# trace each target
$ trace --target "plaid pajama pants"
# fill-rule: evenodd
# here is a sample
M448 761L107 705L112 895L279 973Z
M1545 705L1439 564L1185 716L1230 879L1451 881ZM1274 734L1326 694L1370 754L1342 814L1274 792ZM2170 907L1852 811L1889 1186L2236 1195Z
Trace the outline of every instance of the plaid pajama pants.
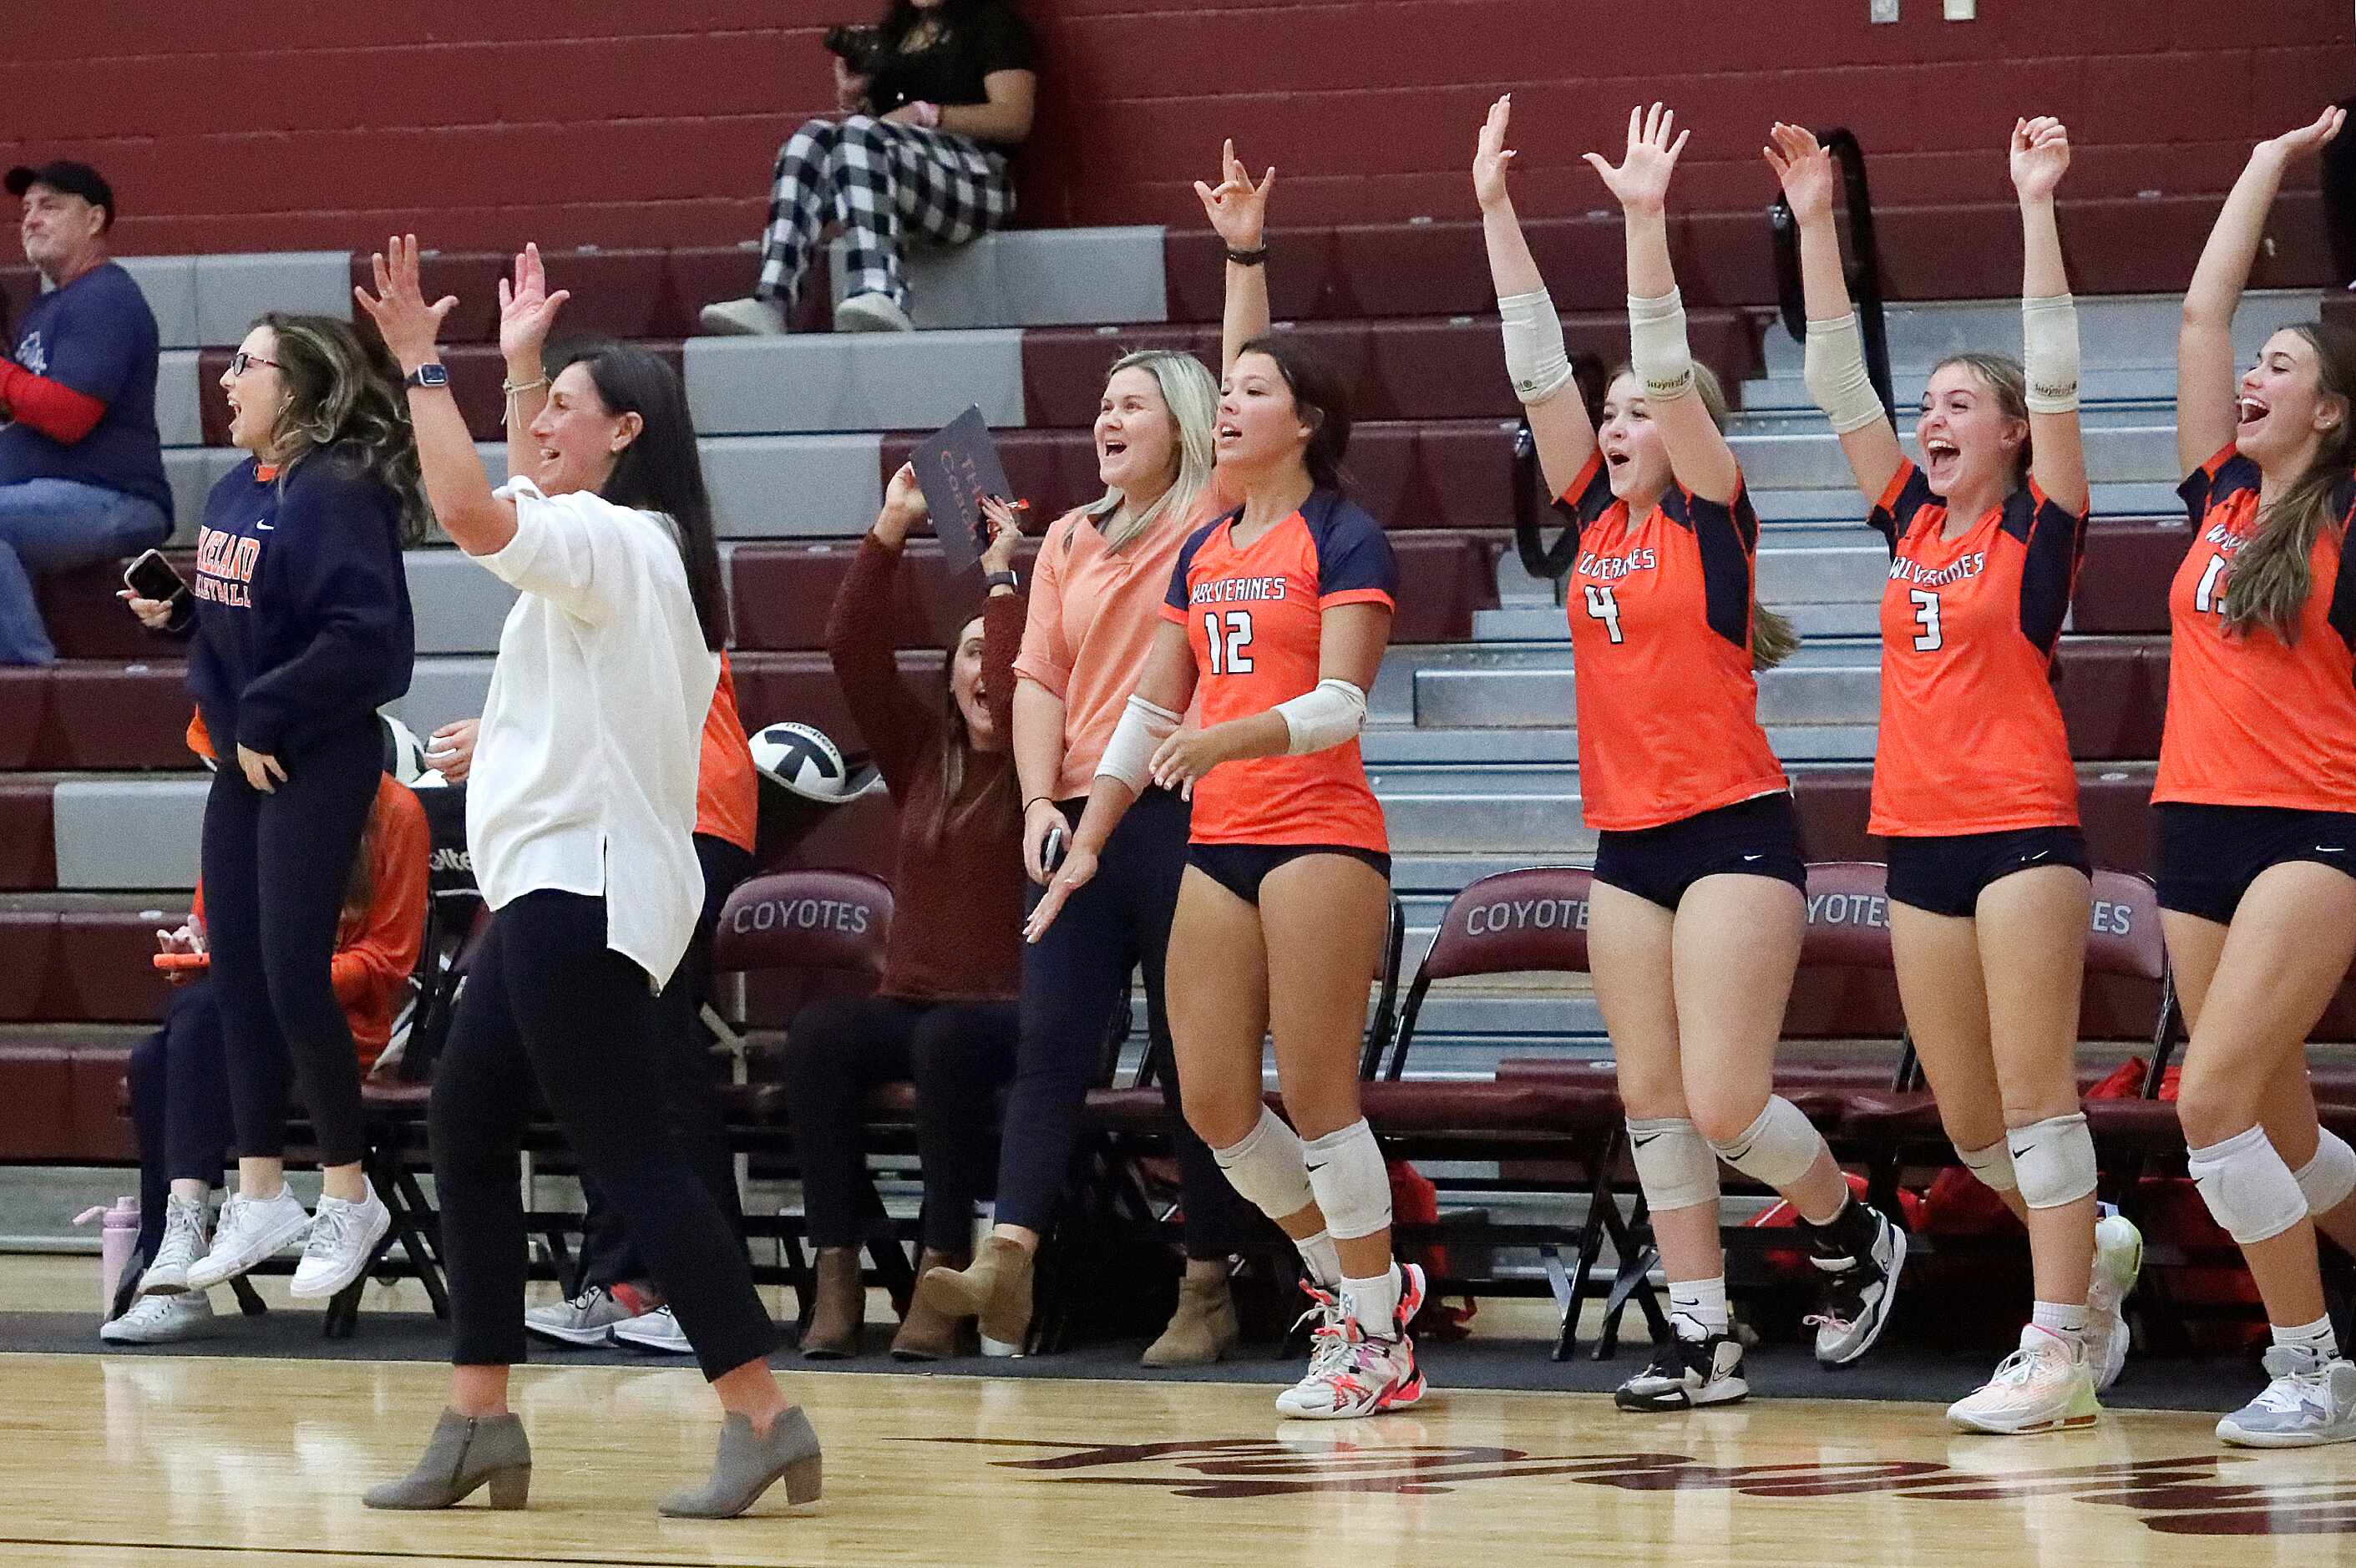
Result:
M963 243L1002 225L1012 216L1015 199L1005 155L966 136L884 122L860 113L839 121L817 119L806 122L783 146L777 158L756 293L791 308L828 223L841 223L846 240L846 296L882 292L905 309L908 294L902 261L903 226L940 243Z

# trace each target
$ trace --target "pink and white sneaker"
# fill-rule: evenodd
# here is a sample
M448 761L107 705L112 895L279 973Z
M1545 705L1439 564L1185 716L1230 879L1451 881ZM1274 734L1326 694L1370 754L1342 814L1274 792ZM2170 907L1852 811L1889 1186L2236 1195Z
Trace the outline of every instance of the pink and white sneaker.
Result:
M1312 1331L1310 1364L1303 1380L1277 1396L1279 1413L1301 1419L1349 1419L1406 1408L1419 1402L1427 1388L1406 1328L1424 1303L1425 1279L1419 1265L1402 1263L1400 1298L1389 1338L1372 1338L1344 1307L1337 1294L1303 1285L1314 1304L1305 1316L1322 1319Z

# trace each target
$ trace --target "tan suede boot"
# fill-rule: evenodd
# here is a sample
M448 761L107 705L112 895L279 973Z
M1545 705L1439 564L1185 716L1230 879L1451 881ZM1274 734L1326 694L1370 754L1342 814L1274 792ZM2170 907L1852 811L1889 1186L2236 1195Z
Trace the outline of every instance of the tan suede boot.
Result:
M1025 1340L1033 1312L1033 1256L1012 1240L992 1236L973 1262L962 1271L935 1266L920 1276L916 1302L955 1319L978 1317L980 1333L994 1340L1019 1345Z
M890 1347L891 1356L905 1361L930 1361L972 1353L972 1348L959 1320L926 1305L920 1291L913 1296ZM918 1278L937 1268L954 1273L964 1268L969 1261L967 1256L927 1248L921 1253L917 1267Z
M1225 1276L1187 1276L1182 1280L1176 1308L1162 1334L1142 1353L1141 1365L1159 1368L1198 1367L1218 1363L1240 1340L1240 1328L1228 1280Z
M865 1296L859 1248L828 1247L817 1250L814 1265L814 1289L810 1313L800 1340L800 1353L806 1360L843 1359L857 1354L863 1325Z

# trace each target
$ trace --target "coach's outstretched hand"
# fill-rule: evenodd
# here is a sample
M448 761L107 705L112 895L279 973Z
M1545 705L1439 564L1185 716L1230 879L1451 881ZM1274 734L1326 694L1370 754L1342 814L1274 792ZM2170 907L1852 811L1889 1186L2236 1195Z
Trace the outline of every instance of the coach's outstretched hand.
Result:
M1044 936L1070 896L1094 878L1099 858L1095 850L1074 842L1066 854L1060 868L1024 924L1024 941L1034 944Z
M526 250L514 258L512 279L501 279L498 284L499 319L498 340L503 357L509 361L527 360L538 364L558 312L570 296L568 291L547 292L545 269L535 243L528 242Z
M1675 112L1655 101L1648 109L1632 108L1626 150L1622 163L1615 167L1598 153L1583 155L1626 210L1641 212L1664 211L1675 165L1690 132L1674 133Z
M423 296L419 263L419 245L414 234L390 236L386 251L370 256L377 293L355 286L355 300L373 320L387 347L406 373L436 360L438 337L443 322L458 303L455 295L446 295L429 304Z
M1248 251L1261 246L1267 205L1278 172L1270 165L1256 187L1236 153L1231 137L1222 144L1222 182L1215 187L1198 180L1194 187L1215 229L1230 249Z

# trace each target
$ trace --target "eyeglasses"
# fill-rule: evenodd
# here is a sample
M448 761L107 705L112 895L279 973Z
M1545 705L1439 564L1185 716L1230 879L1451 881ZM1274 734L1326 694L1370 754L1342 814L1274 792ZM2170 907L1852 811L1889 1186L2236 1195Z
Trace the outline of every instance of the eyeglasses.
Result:
M229 366L229 373L233 377L242 376L250 366L259 365L280 368L279 362L241 349L234 353Z

